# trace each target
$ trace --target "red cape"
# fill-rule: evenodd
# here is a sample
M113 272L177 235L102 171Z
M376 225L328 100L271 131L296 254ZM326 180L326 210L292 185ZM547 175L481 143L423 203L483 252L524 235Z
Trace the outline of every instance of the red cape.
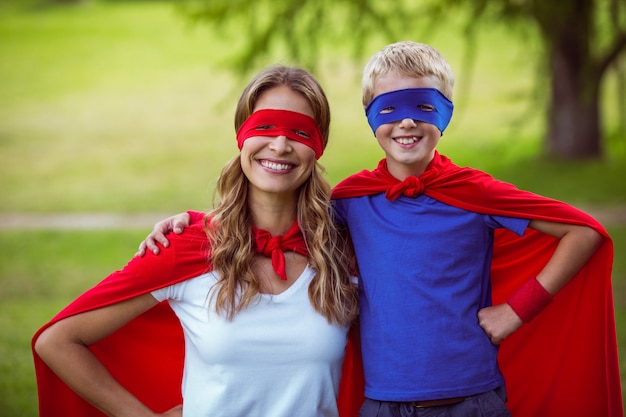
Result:
M619 370L611 277L613 258L613 243L603 226L589 215L564 203L518 189L510 184L498 181L482 171L455 166L447 157L437 154L427 169L419 178L425 187L423 193L446 204L479 213L562 222L592 227L605 237L603 244L582 269L555 297L553 302L530 323L525 325L504 341L499 352L499 363L506 380L509 409L514 417L576 417L601 416L620 417L624 415ZM521 238L506 230L496 230L492 270L493 304L503 303L524 281L538 274L550 258L559 241L552 237L530 229ZM386 161L382 160L374 171L363 171L348 178L336 186L332 193L335 199L377 194L385 191L392 185L399 183L386 169Z
M184 351L184 340L180 324L167 302L163 302L138 317L110 336L89 347L120 382L143 402L156 412L163 412L182 403L181 391ZM149 253L142 257L133 258L123 270L115 272L76 299L36 333L33 339L33 344L42 331L54 323L64 318L121 301L197 276L210 270L208 262L208 241L202 225L196 224L187 228L182 235L168 235L171 245L157 256ZM77 395L54 374L33 350L38 389L40 417L96 417L105 415ZM338 402L341 417L355 417L362 402L363 382L357 331L350 331Z

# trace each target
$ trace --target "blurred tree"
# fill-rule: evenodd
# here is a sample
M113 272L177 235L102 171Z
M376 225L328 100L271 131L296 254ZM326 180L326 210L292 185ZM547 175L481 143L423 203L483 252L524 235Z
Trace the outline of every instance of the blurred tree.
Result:
M238 39L242 44L234 66L243 71L249 70L260 57L280 48L303 65L313 67L319 56L320 46L324 44L347 45L357 57L362 55L364 45L371 39L381 38L388 42L407 38L407 26L418 28L428 34L427 29L435 30L457 9L468 17L464 25L467 40L470 47L479 24L500 21L529 25L539 34L545 56L544 64L550 92L548 100L547 119L548 123L544 149L549 156L565 159L599 158L603 155L603 136L600 108L601 83L611 68L618 74L618 86L624 87L624 67L619 65L619 59L626 49L626 0L424 0L420 1L404 0L386 1L372 0L189 0L184 3L185 11L198 20L207 21ZM622 114L626 113L620 98ZM621 98L623 91L616 94Z

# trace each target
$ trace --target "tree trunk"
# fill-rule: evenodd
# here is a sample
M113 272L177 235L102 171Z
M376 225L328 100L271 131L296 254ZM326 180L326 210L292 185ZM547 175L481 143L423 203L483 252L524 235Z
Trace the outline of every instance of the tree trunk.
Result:
M548 115L548 126L546 142L548 155L562 159L585 159L602 157L601 140L602 136L599 112L599 98L600 78L599 71L590 50L589 41L592 30L592 0L575 0L568 2L545 2L540 0L535 3L539 24L548 48L548 54L551 83L551 91Z
M547 151L549 155L562 159L585 159L602 157L601 140L602 136L599 112L599 78L591 71L586 71L577 58L575 52L566 47L556 47L551 53L551 95L549 105L547 141ZM587 62L591 58L587 58L581 62Z

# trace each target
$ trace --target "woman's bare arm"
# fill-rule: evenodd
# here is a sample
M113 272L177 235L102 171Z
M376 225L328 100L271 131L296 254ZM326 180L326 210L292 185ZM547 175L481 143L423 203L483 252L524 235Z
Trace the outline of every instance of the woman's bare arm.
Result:
M53 324L41 333L35 343L35 351L57 375L71 388L82 397L109 416L153 417L157 415L115 380L102 363L93 355L88 346L106 337L134 318L156 305L158 301L149 294L145 294L119 303L66 318ZM180 409L177 414L168 415L180 415Z

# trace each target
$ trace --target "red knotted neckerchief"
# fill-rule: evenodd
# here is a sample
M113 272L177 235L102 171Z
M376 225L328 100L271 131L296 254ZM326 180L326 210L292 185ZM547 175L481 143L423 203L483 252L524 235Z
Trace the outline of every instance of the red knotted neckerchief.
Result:
M392 200L396 200L401 194L408 197L416 197L423 193L424 189L424 184L418 177L414 176L410 176L402 181L390 187L385 194L387 199Z
M256 251L272 259L272 265L274 270L281 280L287 280L284 251L292 251L308 257L308 250L303 236L300 229L297 220L292 227L283 235L272 236L269 231L257 228L253 226L252 230Z

